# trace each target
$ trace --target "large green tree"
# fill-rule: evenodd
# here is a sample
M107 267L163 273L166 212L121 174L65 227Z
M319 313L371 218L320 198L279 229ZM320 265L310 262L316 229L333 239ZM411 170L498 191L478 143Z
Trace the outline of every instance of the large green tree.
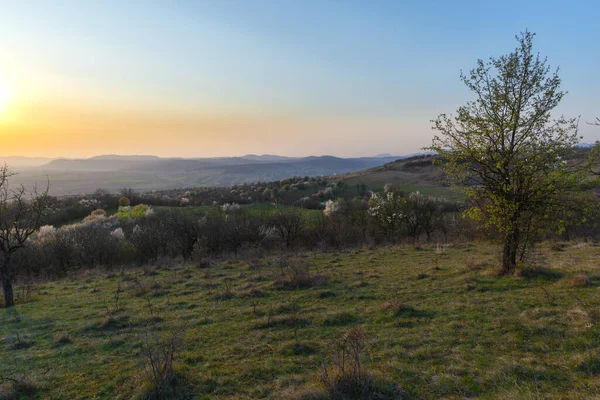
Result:
M557 69L552 71L546 60L533 51L533 33L527 31L516 36L518 45L514 51L499 57L491 57L488 61L478 60L477 65L469 74L461 74L461 79L474 95L474 100L459 108L455 116L443 114L433 121L433 129L438 131L430 148L443 158L443 169L451 183L461 186L473 205L467 213L495 230L502 245L502 268L505 275L514 272L518 261L524 257L526 246L534 240L541 227L552 217L553 227L558 229L568 210L567 198L584 179L584 168L567 161L579 142L577 119L550 115L567 93L560 89L561 81Z

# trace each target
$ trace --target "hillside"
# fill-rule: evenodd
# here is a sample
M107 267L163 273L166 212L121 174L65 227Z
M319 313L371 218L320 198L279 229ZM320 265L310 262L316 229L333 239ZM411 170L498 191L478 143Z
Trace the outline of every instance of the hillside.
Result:
M348 173L334 178L346 184L347 190L352 190L358 185L362 184L366 185L368 189L376 191L382 191L385 184L390 183L396 188L407 193L417 191L429 195L442 195L451 199L457 199L462 198L460 193L457 189L448 187L442 183L443 179L443 175L439 169L439 165L433 162L440 159L436 156L428 155L421 155L397 160L378 166L359 171Z
M435 155L418 155L392 161L384 164L363 170L352 172L333 178L346 184L347 190L353 191L357 184L365 184L369 190L381 191L386 183L391 183L395 187L407 193L417 191L427 195L444 196L449 199L454 200L464 199L458 188L454 188L444 184L444 175L440 169L440 157ZM583 165L590 151L590 146L581 147L567 160L569 163ZM600 163L595 168L600 171Z
M227 399L238 398L295 399L327 399L321 381L323 364L332 366L335 338L353 328L364 328L367 349L362 352L362 372L374 378L377 399L499 399L573 399L594 398L600 394L597 311L599 284L595 259L600 255L598 246L581 244L562 247L560 252L545 245L541 252L548 267L524 272L520 277L495 277L496 252L493 247L479 243L437 248L394 247L339 253L309 253L297 261L306 262L315 278L298 287L282 281L278 259L262 259L219 261L210 265L172 264L114 273L92 270L71 279L19 288L28 302L0 312L0 354L9 355L9 362L0 363L0 377L15 377L25 382L18 386L6 380L0 390L17 390L31 398L144 398L148 385L146 349L163 350L179 332L173 367L177 378L173 398ZM586 272L589 277L588 283L580 278Z

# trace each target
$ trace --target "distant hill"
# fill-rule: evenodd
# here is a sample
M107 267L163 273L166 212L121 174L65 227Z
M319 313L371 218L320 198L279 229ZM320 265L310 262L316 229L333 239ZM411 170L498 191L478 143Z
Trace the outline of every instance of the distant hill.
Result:
M138 156L103 155L85 159L55 159L22 172L19 176L19 184L45 183L48 176L51 183L51 193L55 195L83 194L92 192L98 188L104 188L114 192L122 188L129 187L140 191L206 186L230 186L234 184L278 180L296 176L327 176L344 174L379 166L400 158L395 156L352 158L343 158L331 156L314 156L293 158L274 155L249 155L241 157L202 158L162 158L155 156Z
M28 168L37 167L43 165L52 161L52 158L40 157L34 157L12 156L0 156L0 164L7 164L10 168L15 169Z
M263 161L267 162L278 161L283 161L292 159L294 158L267 154L263 155L247 154L247 155L242 156L242 158L253 161Z
M157 160L161 158L153 155L98 155L100 156L95 156L88 159L89 160L116 160L137 161L148 161Z

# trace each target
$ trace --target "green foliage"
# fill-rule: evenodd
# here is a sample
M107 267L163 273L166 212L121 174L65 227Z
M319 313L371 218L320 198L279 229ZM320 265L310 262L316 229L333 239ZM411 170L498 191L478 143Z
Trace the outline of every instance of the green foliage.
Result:
M148 205L140 204L133 207L129 206L125 206L119 207L118 212L117 210L116 216L121 220L127 220L131 219L135 220L138 219L142 219L148 216L154 211Z
M512 53L487 61L479 60L477 67L467 75L461 74L462 81L475 94L476 99L459 108L455 117L442 114L434 121L434 127L440 134L434 137L431 148L443 157L443 169L452 185L460 185L472 204L466 215L496 230L503 243L503 266L506 273L514 271L518 257L523 259L527 245L535 241L544 230L560 231L569 217L569 197L585 179L585 170L582 165L575 165L566 161L574 152L579 139L577 135L578 119L561 117L552 120L551 112L560 102L566 93L560 90L560 81L557 71L551 73L546 61L533 52L533 34L527 31L516 38L520 44Z
M126 207L130 206L130 202L129 198L125 196L121 196L119 199L118 203L119 207Z

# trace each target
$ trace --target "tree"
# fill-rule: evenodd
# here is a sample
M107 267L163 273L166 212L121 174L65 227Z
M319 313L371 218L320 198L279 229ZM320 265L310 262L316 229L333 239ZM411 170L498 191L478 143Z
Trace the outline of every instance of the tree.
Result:
M130 201L128 197L124 196L121 196L119 199L118 203L119 207L127 207L130 205Z
M475 100L459 108L455 117L443 114L433 121L433 129L440 133L433 138L431 149L441 156L444 170L451 184L462 186L473 205L466 213L496 230L502 243L502 269L505 274L512 273L525 254L525 247L535 239L536 233L551 216L564 216L567 209L565 199L583 179L583 168L566 161L573 152L579 140L577 135L578 119L561 116L553 120L551 113L566 93L560 90L561 81L557 71L551 72L546 60L533 52L533 33L526 31L515 37L519 43L515 51L497 58L491 57L488 61L478 60L477 66L467 75L461 73L462 82L475 94Z
M305 220L299 210L295 208L285 209L278 208L278 209L274 211L271 217L271 224L276 233L285 245L287 249L290 249L296 240L304 233L305 227Z
M0 277L3 287L5 307L10 307L14 305L14 299L12 282L14 273L12 260L15 252L26 246L27 239L41 227L42 218L45 212L48 199L49 184L43 192L39 192L34 188L33 192L27 193L22 185L15 188L9 188L9 180L16 174L9 170L8 165L3 165L0 169Z
M373 194L368 203L369 206L368 211L369 214L374 220L378 226L386 235L389 240L395 240L406 218L404 211L406 200L394 191L390 189L383 194Z

